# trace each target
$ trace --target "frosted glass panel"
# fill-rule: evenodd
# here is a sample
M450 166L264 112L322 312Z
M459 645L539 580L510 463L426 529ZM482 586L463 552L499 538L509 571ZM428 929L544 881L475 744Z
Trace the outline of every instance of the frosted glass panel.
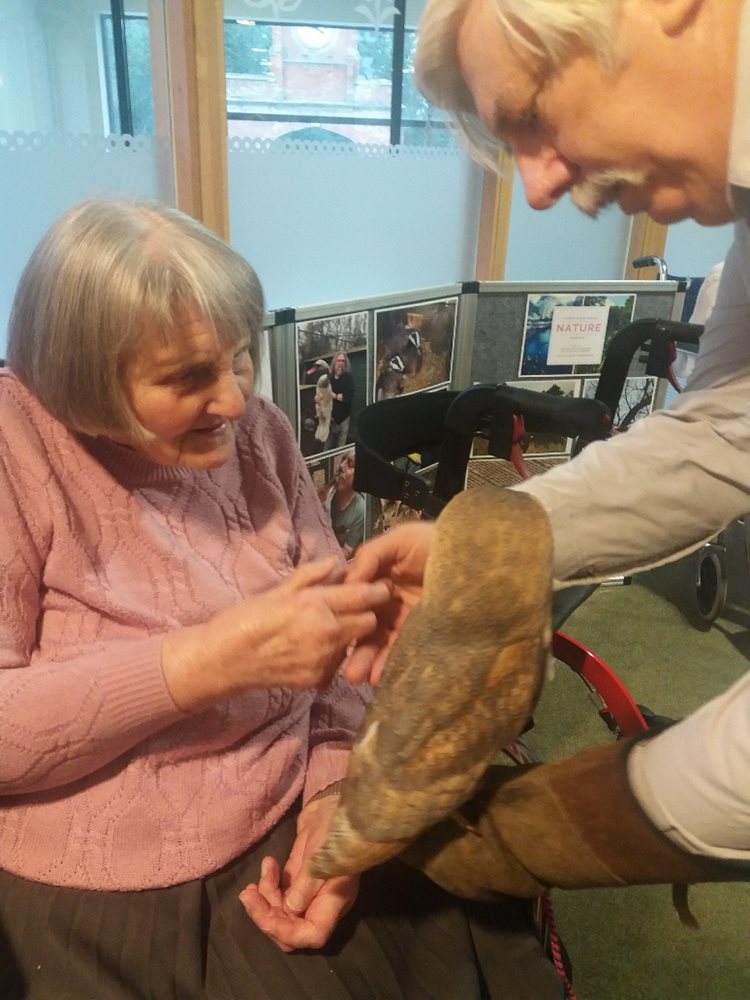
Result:
M387 0L224 0L229 155L231 242L255 265L265 286L269 308L306 305L447 284L473 278L480 195L480 172L453 143L439 113L430 108L412 84L412 62L416 24L424 6L423 0L407 0L397 6Z
M595 221L587 217L565 197L553 208L542 212L532 209L526 201L520 177L515 173L505 279L515 281L582 280L607 280L623 278L631 225L631 220L615 207L606 208Z
M733 239L733 226L709 227L700 226L691 219L669 226L664 256L670 273L685 277L704 277L712 266L724 259Z
M269 309L370 296L473 279L482 172L457 148L383 147L310 143L273 143L232 139L229 146L231 242L255 266L264 285Z
M22 269L35 244L50 224L68 206L83 197L95 194L132 195L150 198L158 198L159 191L154 144L149 138L131 139L127 137L95 138L0 132L0 183L4 192L12 192L12 196L3 198L3 238L0 242L0 358L5 352L7 322L14 292Z
M3 238L0 242L0 356L4 356L8 315L18 277L36 241L56 217L73 202L92 194L132 195L172 201L169 146L167 138L107 136L119 119L112 63L112 22L109 2L97 0L1 0L0 5L0 183L3 194ZM127 32L133 47L127 58L131 77L144 81L139 69L148 64L148 0L129 0L124 5L126 17L138 17L139 33ZM159 4L151 3L151 18L158 16Z

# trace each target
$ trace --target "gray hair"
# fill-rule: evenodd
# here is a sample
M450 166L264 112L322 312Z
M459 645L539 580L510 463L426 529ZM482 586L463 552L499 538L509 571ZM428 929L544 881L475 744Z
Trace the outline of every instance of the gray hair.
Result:
M257 372L264 303L260 282L251 266L212 231L185 214L155 202L92 197L69 208L45 233L30 257L19 282L10 316L7 363L49 412L71 430L94 436L124 434L145 441L151 436L135 418L125 392L123 370L145 333L157 331L166 344L174 340L186 309L194 309L215 332L222 346L232 346L249 335L251 355Z
M343 351L338 351L334 353L331 359L331 370L333 371L335 364L336 358L340 356L344 357L344 371L347 373L351 373L352 369L350 360L347 352Z
M458 59L457 42L460 27L474 0L428 0L420 23L415 61L415 79L420 90L431 103L449 113L468 144L470 153L485 166L494 170L498 170L498 153L506 148L501 139L493 135L480 119L473 99L462 75ZM611 65L614 58L614 14L622 0L491 0L499 25L511 40L538 56L551 71L561 67L576 48L581 47L596 53L604 65Z

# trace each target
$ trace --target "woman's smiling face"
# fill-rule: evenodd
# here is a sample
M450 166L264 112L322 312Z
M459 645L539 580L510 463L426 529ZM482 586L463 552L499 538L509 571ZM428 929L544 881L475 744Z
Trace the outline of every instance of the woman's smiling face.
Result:
M124 365L124 388L134 415L140 423L153 437L146 442L123 438L116 438L157 464L186 466L197 469L212 469L223 465L234 452L235 423L244 414L255 376L247 339L225 348L210 325L194 312L188 312L173 337L166 341L155 332L144 335L137 351Z

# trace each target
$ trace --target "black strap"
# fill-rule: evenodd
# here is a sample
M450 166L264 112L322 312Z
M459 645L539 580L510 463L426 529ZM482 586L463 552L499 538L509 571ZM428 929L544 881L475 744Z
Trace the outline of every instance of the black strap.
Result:
M428 484L422 479L391 464L393 460L415 453L422 455L422 465L428 465L433 455L437 461L437 453L443 437L446 413L459 393L443 391L396 397L376 402L361 410L354 419L353 434L356 445L354 489L386 499L400 500L413 509L435 516L445 504L433 497Z

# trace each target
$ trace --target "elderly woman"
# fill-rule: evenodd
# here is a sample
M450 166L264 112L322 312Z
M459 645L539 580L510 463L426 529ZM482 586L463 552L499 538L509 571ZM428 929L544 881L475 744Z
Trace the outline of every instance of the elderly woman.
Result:
M10 323L7 368L0 375L0 705L0 996L33 1000L176 1000L240 998L479 997L483 986L472 942L505 922L502 914L472 916L429 883L398 865L363 879L362 892L354 879L313 880L305 862L325 834L366 696L337 673L346 647L372 630L376 611L389 597L386 584L341 583L340 555L286 420L270 402L252 395L263 296L252 268L223 242L187 216L155 204L92 200L71 208L43 237L20 280Z

